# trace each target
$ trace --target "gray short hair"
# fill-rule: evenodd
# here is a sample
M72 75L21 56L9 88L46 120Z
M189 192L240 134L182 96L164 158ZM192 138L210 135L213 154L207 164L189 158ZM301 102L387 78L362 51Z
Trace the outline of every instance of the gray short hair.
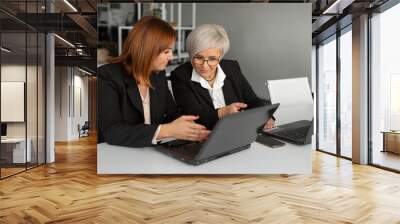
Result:
M213 24L204 24L199 26L190 33L186 41L186 46L191 60L198 52L211 48L221 48L222 53L221 57L225 55L228 51L230 46L230 42L227 34L225 30L221 25Z

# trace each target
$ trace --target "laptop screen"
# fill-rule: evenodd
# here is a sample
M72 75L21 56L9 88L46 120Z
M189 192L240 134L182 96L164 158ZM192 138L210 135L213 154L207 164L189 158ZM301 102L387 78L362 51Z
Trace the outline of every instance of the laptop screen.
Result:
M312 120L314 112L313 105L313 100L311 92L308 81L306 77L300 78L285 79L275 80L270 80L266 81L266 90L270 97L272 103L280 103L280 106L274 115L276 119L276 124L281 125L293 122L300 120Z

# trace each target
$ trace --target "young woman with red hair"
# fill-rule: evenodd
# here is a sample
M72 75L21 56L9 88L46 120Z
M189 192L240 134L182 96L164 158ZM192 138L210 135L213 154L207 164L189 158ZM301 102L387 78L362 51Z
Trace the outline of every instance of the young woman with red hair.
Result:
M110 60L110 64L98 68L98 118L99 126L98 141L116 145L136 147L145 147L153 145L166 138L171 138L195 141L201 141L207 138L210 132L205 127L194 122L199 117L187 115L179 117L176 105L168 89L165 71L168 61L172 59L172 50L176 37L175 30L166 22L155 17L147 16L137 22L125 41L121 55Z

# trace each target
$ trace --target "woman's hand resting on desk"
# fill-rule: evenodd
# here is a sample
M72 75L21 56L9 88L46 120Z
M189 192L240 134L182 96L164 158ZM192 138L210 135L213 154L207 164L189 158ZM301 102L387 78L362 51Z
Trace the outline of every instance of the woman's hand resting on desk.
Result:
M271 118L265 123L264 127L264 131L265 130L271 129L275 127L275 120Z
M197 124L193 121L198 120L199 116L183 115L178 118L172 122L166 124L162 124L159 132L158 139L171 138L193 141L201 141L206 140L211 131L207 130L203 125Z
M242 108L243 109L247 107L247 104L238 102L236 102L227 106L219 108L218 111L218 117L221 118L227 115L239 112Z

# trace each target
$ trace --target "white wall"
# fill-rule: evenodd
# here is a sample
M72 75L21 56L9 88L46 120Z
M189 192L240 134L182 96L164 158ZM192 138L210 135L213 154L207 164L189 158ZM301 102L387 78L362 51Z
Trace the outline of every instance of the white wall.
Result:
M277 4L271 3L202 3L197 3L196 17L197 16L196 26L206 23L214 23L222 25L227 31L231 44L230 49L225 58L238 60L242 71L257 94L261 97L266 97L266 92L264 84L266 80L280 79L302 77L307 77L311 80L311 47L312 43L311 34L311 3L281 3Z
M12 81L25 82L26 67L23 65L14 64L14 65L10 64L8 65L2 65L1 68L1 81ZM7 136L10 137L24 137L25 135L25 123L23 122L10 122L12 123L7 123ZM7 108L1 108L1 110L7 110Z
M20 81L25 82L25 73L26 75L25 69L26 69L25 65L2 65L1 68L1 80L4 81Z
M68 141L68 134L69 102L69 94L68 96L70 80L69 73L69 69L66 67L56 67L55 70L55 141Z
M78 124L83 125L85 121L88 121L88 80L87 76L83 77L80 75L84 74L79 71L80 70L75 70L74 81L73 86L74 84L74 93L73 91L74 97L73 95L74 101L74 106L72 116L72 127L71 134L74 138L78 138L79 133L77 128ZM80 100L78 97L80 94ZM80 90L80 93L77 92ZM78 110L81 109L81 112ZM80 103L77 101L81 101ZM78 76L77 74L78 71Z
M44 153L45 147L44 136L45 132L44 128L45 124L44 109L44 92L45 94L44 85L44 75L42 72L42 67L22 64L3 64L1 67L1 81L20 82L24 82L26 87L26 107L24 102L20 112L25 113L26 111L26 120L22 122L7 122L7 137L12 138L23 138L27 136L31 143L32 161L36 162L36 158L38 158L40 163L44 163ZM1 110L13 113L13 111L6 111L13 109L9 107L2 107ZM1 97L7 97L6 95ZM39 156L36 156L38 152Z
M56 67L56 75L55 108L55 120L56 126L55 141L67 141L79 138L78 128L78 124L83 125L88 119L88 77L82 77L83 73L76 69L71 67ZM81 112L80 114L79 106L81 106Z
M311 89L314 95L313 94L314 100L314 104L313 106L314 116L312 117L316 118L316 65L317 61L316 56L316 46L312 46L311 65L311 72L312 70L311 77ZM316 150L316 119L314 119L314 134L312 137L312 149L315 150Z
M26 73L28 77L27 100L27 107L28 133L28 137L30 137L29 135L34 132L36 137L36 122L37 118L36 109L37 105L36 90L36 80L31 77L32 75L36 76L36 66L28 66L15 64L1 65L1 81L12 81L23 82L27 83L25 79ZM25 137L25 122L7 122L7 137ZM9 108L1 108L1 110L6 110Z

